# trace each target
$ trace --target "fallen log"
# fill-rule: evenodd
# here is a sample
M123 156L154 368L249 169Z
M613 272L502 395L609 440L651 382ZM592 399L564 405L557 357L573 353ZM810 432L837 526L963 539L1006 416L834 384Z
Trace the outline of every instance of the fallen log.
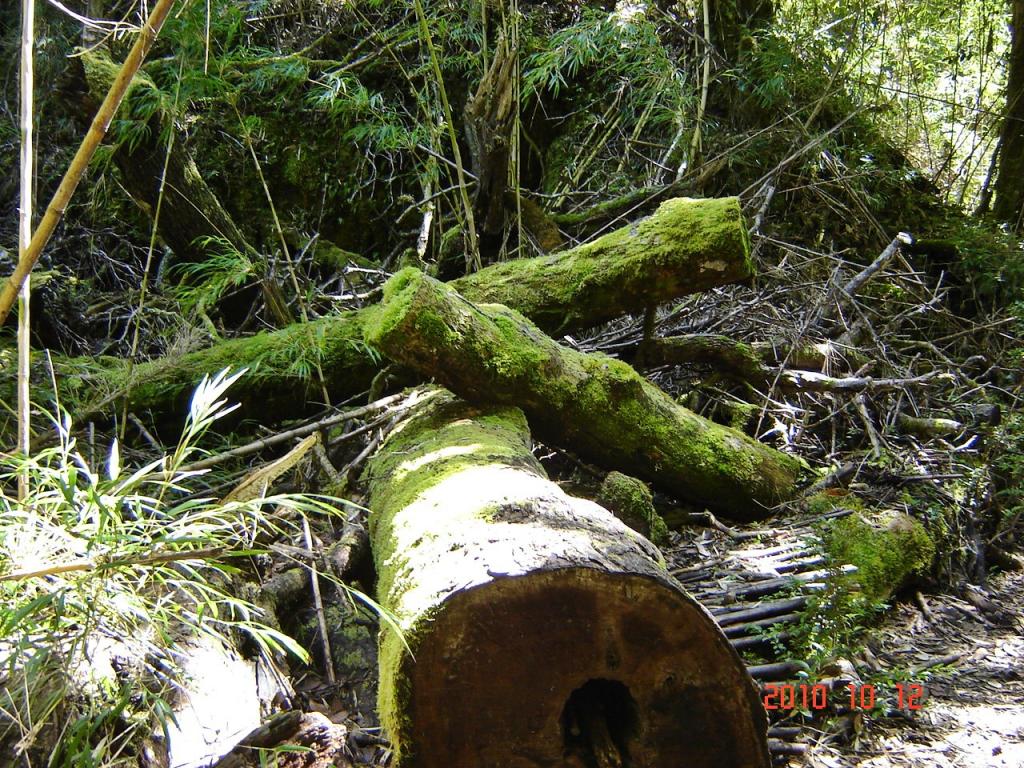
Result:
M798 459L775 450L735 430L711 422L682 407L623 362L601 354L587 354L558 345L519 313L500 305L474 305L451 288L411 268L398 273L385 285L383 305L366 325L366 341L397 361L409 366L471 400L498 402L522 407L541 439L571 448L587 460L648 480L679 498L704 504L735 518L756 518L794 494L802 463Z
M707 612L669 576L656 548L595 503L569 496L547 478L531 451L527 421L519 409L493 405L474 407L439 389L422 393L425 402L395 428L366 467L372 546L379 573L379 601L396 617L408 646L392 631L381 638L379 710L400 767L485 766L491 768L541 766L768 767L765 712L740 659Z
M570 333L691 292L747 278L752 271L745 231L736 198L666 201L653 216L580 247L556 254L493 265L453 283L459 292L474 301L497 301L514 307L549 332ZM82 403L81 411L95 412L126 396L129 410L181 414L201 376L226 368L251 370L233 386L233 396L241 402L240 415L275 416L278 420L304 413L310 403L322 402L325 389L336 403L367 390L379 366L363 341L365 310L353 311L241 339L227 340L207 349L132 366L120 360L109 364L84 363L92 375L70 382L69 399ZM302 372L322 370L323 380ZM81 369L82 361L71 361L70 369Z
M897 416L897 426L902 433L914 435L927 440L942 437L953 437L963 432L965 425L961 422L950 418L940 417L917 417L902 413Z
M857 369L867 362L856 350L841 348L832 342L806 343L798 345L770 342L744 342L719 334L691 334L649 339L642 344L641 351L644 364L649 367L661 365L674 365L695 363L709 365L717 371L734 379L757 386L770 386L779 378L786 378L774 366L820 372L827 369Z
M699 200L680 197L664 202L651 216L614 231L594 241L560 253L528 259L499 263L451 283L460 293L476 302L501 303L514 308L551 335L570 333L685 295L748 279L754 274L749 242L737 197Z

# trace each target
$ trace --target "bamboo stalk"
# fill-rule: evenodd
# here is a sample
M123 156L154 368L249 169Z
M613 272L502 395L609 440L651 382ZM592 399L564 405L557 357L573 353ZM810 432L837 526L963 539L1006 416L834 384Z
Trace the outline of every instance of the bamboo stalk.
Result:
M33 159L33 55L34 33L34 0L22 0L22 11L20 85L20 126L21 134L20 167L19 238L19 264L24 257L31 240ZM30 282L26 277L20 289L17 342L18 362L17 382L18 448L27 457L30 452L31 437L29 375L31 360L30 297ZM23 501L28 494L28 468L18 476L18 498Z
M683 160L688 163L690 167L696 167L699 162L699 156L702 150L702 124L707 106L711 68L711 44L710 5L709 0L704 0L703 5L704 35L704 45L705 51L700 99L690 149L689 158ZM676 181L680 180L685 172L686 168L681 162L676 175Z
M427 49L437 83L438 90L445 116L445 123L455 161L460 197L466 218L469 252L467 256L467 273L480 270L482 265L474 216L467 189L466 176L455 130L454 120L437 55L428 26L424 9L420 0L413 0L422 41Z
M99 108L88 131L37 227L27 248L22 251L17 265L0 293L0 326L5 322L23 285L64 213L95 152L102 140L135 75L156 38L173 5L175 0L158 0L141 29L135 43L121 67L103 102Z

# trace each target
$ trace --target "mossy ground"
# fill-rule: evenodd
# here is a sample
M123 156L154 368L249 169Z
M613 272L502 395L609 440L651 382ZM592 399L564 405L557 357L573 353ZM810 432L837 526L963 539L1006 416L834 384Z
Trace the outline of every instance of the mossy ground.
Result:
M927 572L934 562L937 554L935 541L921 522L904 513L892 511L872 513L855 513L832 522L825 532L824 541L826 550L834 562L854 564L858 569L854 577L868 599L874 601L883 601L914 578Z

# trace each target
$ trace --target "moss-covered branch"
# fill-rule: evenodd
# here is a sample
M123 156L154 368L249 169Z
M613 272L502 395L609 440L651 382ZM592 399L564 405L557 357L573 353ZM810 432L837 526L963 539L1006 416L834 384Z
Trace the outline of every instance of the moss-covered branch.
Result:
M425 399L391 434L367 466L372 547L380 576L379 600L398 620L409 648L391 631L381 636L379 712L394 746L397 766L415 767L546 765L641 765L655 767L768 766L764 711L738 656L705 610L681 590L664 569L656 549L597 504L569 496L547 478L531 452L528 423L519 409L494 405L474 407L436 388L416 395Z
M586 245L554 255L493 265L454 283L462 294L476 301L498 301L515 307L547 330L575 331L686 293L750 275L749 251L736 199L668 202L652 217ZM129 378L127 365L116 362L85 380L77 379L78 392L71 400L82 404L82 410L93 411L127 395L129 408L180 416L195 385L204 375L225 368L249 368L251 373L236 384L232 394L242 403L243 414L278 420L302 413L310 402L322 402L324 389L311 371L322 370L327 393L337 402L367 390L379 366L362 341L365 311L355 311L242 339L230 340L201 351L133 366Z
M449 287L411 268L399 273L386 284L384 302L366 326L366 340L390 357L432 377L467 399L521 406L536 433L544 439L569 447L596 463L647 479L679 498L701 503L734 518L753 518L764 515L770 507L794 495L801 462L727 427L714 424L682 407L623 362L603 355L581 353L555 343L522 315L501 305L475 305Z
M570 333L692 293L749 279L754 273L746 230L737 198L696 200L680 198L664 202L653 215L578 247L558 254L497 264L453 283L459 292L477 302L502 303L515 308L547 332L555 335Z

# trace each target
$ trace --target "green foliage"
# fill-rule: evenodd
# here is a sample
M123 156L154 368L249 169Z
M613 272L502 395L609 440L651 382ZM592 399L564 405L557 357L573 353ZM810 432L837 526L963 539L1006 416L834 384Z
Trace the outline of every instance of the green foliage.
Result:
M997 229L987 222L975 220L958 220L949 218L939 224L939 231L957 251L958 259L948 267L957 280L965 285L970 297L983 307L1002 306L1024 296L1024 250L1017 239Z
M224 238L203 238L201 244L207 254L205 261L177 266L172 269L181 279L178 285L173 289L173 293L185 312L203 314L216 305L230 289L239 287L259 275L262 265L254 261L250 255L240 251Z
M995 487L995 496L994 500L1001 528L1004 533L1016 533L1024 513L1024 416L1019 412L1010 414L1006 421L995 433L991 450L991 469Z
M861 592L851 589L850 580L836 568L829 575L825 589L812 595L797 624L793 627L784 627L790 634L788 654L805 659L812 670L816 670L838 657L852 656L858 649L866 630L882 613L887 607L884 603L871 600Z
M305 515L336 514L341 501L293 494L224 503L189 492L198 473L184 468L199 450L197 444L215 421L235 409L222 396L239 375L221 374L203 380L195 392L182 437L173 452L134 470L124 465L117 441L113 442L102 469L92 466L79 450L67 415L55 421L58 444L27 458L6 457L0 465L5 483L0 500L0 676L0 740L14 735L21 751L51 753L50 765L84 767L124 764L126 747L170 715L165 697L180 681L174 646L189 635L204 634L224 638L240 632L253 640L264 653L288 651L305 660L306 652L290 638L261 622L259 609L227 592L233 568L225 560L250 554L257 531L282 531L264 512L283 503ZM28 496L19 502L6 491L18 476L28 477Z
M642 14L624 16L586 8L578 22L555 33L545 40L534 39L532 43L544 46L527 56L523 71L524 96L535 99L545 92L558 96L563 90L583 84L584 78L597 78L609 87L617 87L627 82L633 93L631 97L639 101L664 88L664 80L676 75L676 68L659 38L653 24Z
M765 81L763 96L778 99L785 89L772 71L799 81L811 72L823 87L817 93L803 89L794 103L798 108L809 108L824 93L842 94L853 105L872 110L871 124L904 153L926 178L939 183L950 202L970 208L986 171L1003 106L1004 71L997 65L1008 44L1005 3L878 3L856 0L827 4L790 1L778 3L772 33L780 46L761 39L756 57L766 57L752 82Z

